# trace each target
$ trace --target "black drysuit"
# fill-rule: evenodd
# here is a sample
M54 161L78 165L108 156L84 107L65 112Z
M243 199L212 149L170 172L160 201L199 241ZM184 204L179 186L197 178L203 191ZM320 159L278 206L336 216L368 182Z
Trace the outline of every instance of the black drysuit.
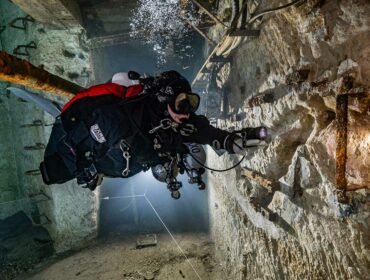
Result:
M229 150L225 143L230 133L226 131L213 127L205 116L191 114L189 118L177 127L157 130L153 133L148 133L154 128L158 127L163 119L170 119L166 103L161 103L154 94L140 94L129 98L123 99L111 94L105 94L79 99L61 114L61 122L55 124L45 155L44 161L40 166L45 183L49 184L65 182L74 178L83 176L84 171L92 166L96 168L97 172L110 177L130 177L157 164L168 160L165 154L188 153L185 143L195 143L212 145ZM127 167L127 161L123 156L123 150L127 150L130 154L129 173L125 175L121 174Z

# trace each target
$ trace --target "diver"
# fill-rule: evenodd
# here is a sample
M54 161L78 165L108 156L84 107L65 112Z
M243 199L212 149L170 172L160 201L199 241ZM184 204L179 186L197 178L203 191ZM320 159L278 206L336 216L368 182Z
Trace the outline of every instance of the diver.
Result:
M193 157L198 152L204 153L201 145L209 144L216 150L225 150L229 153L244 153L244 149L249 146L248 140L260 142L266 140L268 130L264 127L242 129L240 133L230 132L216 128L210 124L206 117L196 114L200 101L200 96L192 92L191 87L187 80L176 71L167 71L156 77L142 77L137 72L117 73L110 82L92 87L75 95L71 100L62 107L54 125L45 151L44 160L39 166L45 184L62 184L77 177L78 184L93 190L99 185L102 176L127 178L152 168L154 177L166 182L175 199L182 184L176 180L178 170L190 172L190 177L204 189L201 179L205 158ZM196 160L197 168L189 165L189 154ZM196 170L196 176L191 175Z

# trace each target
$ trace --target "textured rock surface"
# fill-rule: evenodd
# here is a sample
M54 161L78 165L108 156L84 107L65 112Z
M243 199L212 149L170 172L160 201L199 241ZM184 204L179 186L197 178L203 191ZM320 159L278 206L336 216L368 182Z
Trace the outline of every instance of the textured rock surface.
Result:
M43 227L37 226L33 226L32 222L24 212L19 212L14 215L0 221L0 275L2 280L10 279L14 279L15 275L32 267L44 259L51 256L54 252L53 243L47 231Z
M97 195L79 187L74 183L68 183L63 185L47 186L43 184L41 176L26 175L26 171L37 170L43 156L43 150L25 150L25 146L34 146L37 142L46 145L51 131L51 125L55 120L32 104L23 102L11 95L7 94L5 90L8 85L0 82L0 112L2 117L0 121L0 151L2 156L0 160L0 220L22 210L30 217L32 217L34 223L45 223L49 221L44 217L39 218L38 215L45 214L51 222L45 225L53 240L56 250L60 252L80 246L96 235L97 229L97 216L98 206ZM37 66L43 65L46 70L84 86L89 83L89 57L86 47L82 30L78 28L73 28L66 30L56 30L37 22L33 23L28 22L26 30L12 28L8 25L14 18L26 16L21 10L9 1L0 1L0 25L7 27L0 35L1 48L10 54L17 45L27 44L33 40L36 44L38 49L29 49L30 57L18 56ZM29 195L38 193L43 190L52 200L35 203L39 199L45 199L44 195L29 199ZM62 103L66 101L57 97L53 97ZM16 23L21 26L21 21Z
M174 243L168 234L158 235L158 244L153 247L148 247L140 249L135 249L137 237L130 236L126 233L122 235L116 234L107 240L101 240L96 244L89 247L75 254L60 260L54 263L40 272L26 278L36 280L85 279L100 279L157 280L204 279L221 280L228 279L213 257L214 245L206 235L200 234L175 234L175 237L182 249L181 252Z
M337 202L335 190L335 95L340 92L341 78L351 75L355 82L350 86L369 88L370 5L367 1L308 1L304 5L264 17L260 24L261 34L258 38L245 40L234 53L234 61L231 65L229 76L218 79L231 89L228 99L230 117L217 123L221 127L240 127L266 125L272 133L272 140L267 146L250 150L242 166L255 170L277 184L281 189L272 194L257 184L241 177L241 167L227 173L209 173L210 197L211 231L220 255L220 259L229 270L232 279L368 279L370 272L370 208L369 189L364 189L351 193L352 205L344 205ZM368 103L360 102L365 108L360 109L359 101L350 100L347 177L348 181L369 187L370 119ZM209 150L209 166L221 168L228 167L237 162L236 156L218 156ZM271 91L276 98L273 103L247 108L249 98L260 95ZM269 221L268 215L257 212L251 202L251 198L270 211L277 213L277 222ZM233 122L233 115L242 112L247 116L241 121ZM260 10L272 7L267 1L262 1Z

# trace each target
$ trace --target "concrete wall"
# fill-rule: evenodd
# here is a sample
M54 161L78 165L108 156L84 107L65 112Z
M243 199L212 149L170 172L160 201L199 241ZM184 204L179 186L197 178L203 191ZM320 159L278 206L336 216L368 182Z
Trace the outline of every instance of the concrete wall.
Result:
M228 268L231 279L367 279L370 274L370 214L369 188L350 193L352 204L338 204L335 188L335 104L336 84L349 73L355 77L354 87L370 88L369 72L370 68L369 52L370 24L369 18L370 6L368 1L334 1L309 1L305 4L264 18L261 25L255 26L262 29L260 38L246 39L234 53L234 60L228 73L223 72L219 78L230 86L229 105L230 119L217 122L220 127L268 126L272 135L272 141L265 147L250 149L240 168L224 173L209 173L211 226L212 236L217 246L221 264ZM370 121L367 107L362 113L354 105L349 113L348 169L347 180L369 187ZM281 186L281 190L271 194L257 183L241 176L244 167L254 170ZM209 165L216 168L227 168L237 162L238 156L226 156L220 157L209 151ZM247 108L248 98L272 91L276 99L273 103ZM264 207L277 214L277 221L271 221L253 206L251 199L257 201ZM246 115L244 119L236 123L232 118L239 110Z
M25 150L24 146L33 146L37 143L47 144L54 119L30 103L21 102L17 97L6 94L5 89L7 85L3 83L0 86L0 112L2 117L0 121L0 148L2 156L0 160L0 218L4 218L20 210L25 211L37 223L44 223L48 221L42 216L41 221L37 216L44 213L51 222L46 227L55 243L56 250L60 252L81 246L97 234L97 215L99 204L97 192L93 193L88 190L78 187L75 182L52 186L44 185L40 175L30 176L25 173L30 170L37 170L42 159L44 150ZM84 31L80 28L70 28L66 30L56 30L37 22L29 23L26 30L15 29L8 26L0 35L2 49L11 53L16 46L34 41L38 49L29 49L30 57L18 56L28 60L35 65L43 65L46 70L85 86L90 82L89 55L86 48L84 38ZM19 8L8 1L0 1L0 16L2 25L6 25L14 18L26 15ZM38 193L43 190L52 200L36 203L33 199L29 200L29 194ZM23 127L22 126L31 124L35 121L39 121L44 125ZM60 98L51 97L62 103L66 101ZM15 203L11 200L20 200Z
M23 198L23 191L20 187L16 159L15 144L11 116L8 114L9 110L9 101L2 95L0 105L0 113L2 117L0 121L0 154L2 155L0 159L0 220L13 214L22 209L22 201L17 201ZM5 83L0 83L2 94L4 91Z

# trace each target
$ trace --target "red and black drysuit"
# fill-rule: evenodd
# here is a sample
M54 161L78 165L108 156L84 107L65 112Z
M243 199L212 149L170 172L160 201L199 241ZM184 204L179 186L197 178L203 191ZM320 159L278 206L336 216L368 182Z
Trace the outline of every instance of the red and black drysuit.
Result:
M137 85L126 87L112 83L108 83L91 87L85 91L79 93L63 107L60 121L55 123L45 154L44 161L40 166L45 184L63 183L77 177L82 184L87 169L93 166L99 173L109 177L130 177L157 164L169 160L162 154L169 153L186 153L187 149L184 143L214 144L220 148L225 148L231 152L232 148L228 148L225 141L231 133L216 128L210 125L208 119L204 116L193 114L176 129L160 130L150 135L150 130L159 125L164 118L170 118L167 111L167 104L160 102L155 94L143 93L143 85ZM131 156L130 161L130 171L127 176L123 176L122 172L126 167L127 163L122 154L122 145L128 148ZM154 141L160 144L160 149L154 150Z

